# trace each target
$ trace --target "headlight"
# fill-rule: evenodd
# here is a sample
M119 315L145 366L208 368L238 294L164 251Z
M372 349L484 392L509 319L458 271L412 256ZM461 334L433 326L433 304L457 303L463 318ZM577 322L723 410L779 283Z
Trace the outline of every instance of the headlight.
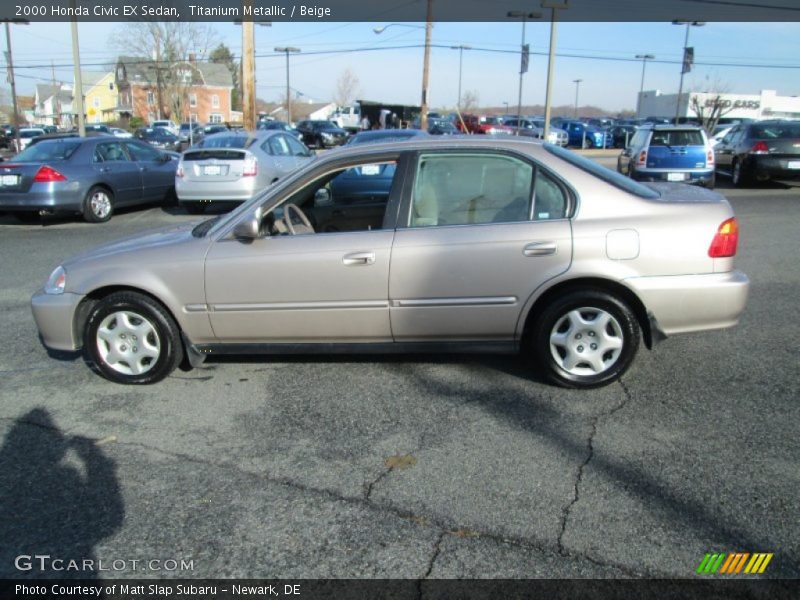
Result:
M54 295L63 294L64 292L66 280L66 272L62 266L58 266L52 273L45 284L44 289L45 293Z

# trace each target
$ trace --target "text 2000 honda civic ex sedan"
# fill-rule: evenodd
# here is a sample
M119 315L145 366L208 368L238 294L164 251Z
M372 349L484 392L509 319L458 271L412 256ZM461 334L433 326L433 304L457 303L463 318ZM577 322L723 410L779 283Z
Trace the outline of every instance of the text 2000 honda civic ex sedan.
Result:
M176 226L102 246L58 266L31 304L44 344L59 351L85 349L91 362L110 380L122 383L151 383L166 377L184 359L196 367L208 356L233 353L493 351L514 352L525 349L549 380L564 386L588 388L613 382L629 368L642 338L647 346L666 335L735 326L746 304L748 277L733 268L739 229L727 199L717 193L681 184L639 184L556 146L534 142L496 140L416 140L384 145L357 146L328 153L227 215L196 224Z

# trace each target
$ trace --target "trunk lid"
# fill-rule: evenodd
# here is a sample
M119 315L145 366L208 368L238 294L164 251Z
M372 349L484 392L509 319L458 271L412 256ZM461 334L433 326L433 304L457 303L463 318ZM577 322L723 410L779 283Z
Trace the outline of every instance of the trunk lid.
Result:
M187 181L198 181L231 182L239 180L243 175L245 164L245 160L253 155L247 150L215 148L192 150L185 152L182 158L184 177Z
M29 191L34 181L34 178L39 169L46 164L63 174L59 166L62 161L51 161L47 163L35 162L22 162L0 163L0 194L7 193L24 193Z

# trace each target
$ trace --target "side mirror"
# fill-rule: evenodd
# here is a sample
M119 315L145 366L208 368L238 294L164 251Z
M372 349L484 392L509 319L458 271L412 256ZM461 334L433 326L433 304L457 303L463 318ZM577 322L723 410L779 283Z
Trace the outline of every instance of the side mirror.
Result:
M251 216L235 225L232 233L235 238L242 241L249 242L262 237L261 226L261 208L258 208Z
M332 204L332 200L330 192L327 188L324 187L317 190L314 197L314 206L317 207L327 206Z

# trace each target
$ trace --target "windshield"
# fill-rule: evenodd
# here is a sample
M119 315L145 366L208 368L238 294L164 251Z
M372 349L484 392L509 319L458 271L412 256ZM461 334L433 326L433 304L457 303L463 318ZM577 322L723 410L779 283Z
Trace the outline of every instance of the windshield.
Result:
M81 141L73 139L59 139L42 141L25 149L13 159L16 161L25 162L47 162L68 159L80 145Z
M31 138L39 136L44 134L44 130L29 130L27 131L20 131L20 134L19 134L21 138Z
M542 145L548 152L616 187L624 191L646 199L658 199L661 195L654 190L636 182L629 178L624 176L585 157L555 145L546 143Z

